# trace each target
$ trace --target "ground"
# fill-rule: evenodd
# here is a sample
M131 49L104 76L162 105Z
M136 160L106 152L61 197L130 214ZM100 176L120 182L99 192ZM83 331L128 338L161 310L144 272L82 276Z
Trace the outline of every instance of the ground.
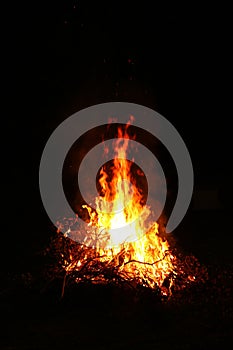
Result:
M124 349L128 348L159 349L215 349L224 348L232 341L233 321L233 302L232 298L233 284L233 264L231 252L232 238L229 234L222 237L220 227L224 230L223 214L219 213L219 225L211 221L212 213L193 213L192 218L187 218L180 230L179 245L183 242L189 242L185 249L196 254L201 263L207 267L209 275L209 280L198 286L194 286L183 292L181 296L164 303L156 296L147 291L138 298L134 293L109 286L74 286L67 289L63 299L60 299L61 281L55 281L43 291L43 282L40 288L30 285L30 276L16 276L8 282L8 286L4 286L1 296L1 312L3 337L1 337L2 349L81 349ZM189 226L189 239L184 239L185 233Z

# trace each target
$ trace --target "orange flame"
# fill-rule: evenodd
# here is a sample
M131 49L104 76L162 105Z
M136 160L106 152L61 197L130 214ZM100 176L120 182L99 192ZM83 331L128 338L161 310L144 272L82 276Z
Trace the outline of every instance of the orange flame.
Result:
M139 280L152 288L156 286L160 287L163 294L170 294L168 290L162 286L166 278L170 278L169 289L172 284L172 274L174 275L175 258L169 251L169 243L159 235L159 225L155 222L146 222L152 210L143 203L143 191L137 187L135 179L132 179L132 166L133 162L127 159L127 152L129 145L129 138L128 129L133 120L132 116L125 128L118 127L118 138L113 140L115 154L110 175L104 165L100 171L100 176L99 183L101 190L101 194L96 199L96 211L86 205L82 207L87 208L90 218L89 226L92 232L95 232L97 251L99 255L99 261L107 263L113 262L118 267L120 271L126 274L127 278ZM77 262L75 267L78 271L85 262L85 258ZM73 264L65 266L67 271L74 267ZM86 240L88 243L89 236ZM105 152L108 152L105 147ZM138 173L140 177L140 171Z

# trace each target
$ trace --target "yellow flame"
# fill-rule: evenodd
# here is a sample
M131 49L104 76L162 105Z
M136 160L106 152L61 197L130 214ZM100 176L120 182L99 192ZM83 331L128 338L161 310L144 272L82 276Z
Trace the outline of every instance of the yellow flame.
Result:
M115 264L131 278L138 278L144 281L151 287L158 286L162 287L165 278L169 276L173 270L174 257L169 251L169 245L167 241L161 238L159 234L159 225L155 222L146 225L146 220L150 214L150 208L146 205L142 205L143 195L131 178L132 174L131 170L132 162L127 161L127 151L129 144L128 128L132 120L132 118L125 128L118 128L118 137L114 142L114 148L115 154L111 177L107 172L104 166L101 170L99 182L101 188L102 194L96 198L96 212L86 205L90 218L89 226L95 229L97 237L97 250L100 255L100 260L104 262L111 262L115 256ZM77 269L82 265L82 261L78 263Z

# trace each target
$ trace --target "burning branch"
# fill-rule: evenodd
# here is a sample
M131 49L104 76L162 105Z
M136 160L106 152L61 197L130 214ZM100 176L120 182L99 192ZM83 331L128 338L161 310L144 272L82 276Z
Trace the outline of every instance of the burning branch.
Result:
M203 282L206 278L206 270L200 267L200 264L194 256L185 257L182 253L178 253L173 247L173 251L167 249L161 258L152 262L142 261L135 259L125 260L127 256L127 246L120 250L119 254L109 256L105 254L100 255L96 250L89 247L86 247L71 240L58 233L53 239L47 253L54 257L54 264L47 270L49 279L59 278L59 276L63 276L61 295L63 298L66 288L71 284L109 284L127 288L137 291L138 287L147 288L156 291L164 297L168 297L177 292L184 289L191 283ZM158 265L164 262L167 258L175 255L173 269L168 272L164 278L159 269Z

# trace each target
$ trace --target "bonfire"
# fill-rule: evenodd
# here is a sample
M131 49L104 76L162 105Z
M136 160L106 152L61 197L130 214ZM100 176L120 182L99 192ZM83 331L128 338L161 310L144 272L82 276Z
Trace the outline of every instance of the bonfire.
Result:
M129 160L127 154L130 137L128 129L132 122L132 117L127 125L118 127L118 137L113 140L114 158L111 164L105 164L100 170L98 181L99 195L95 198L96 210L86 204L81 207L88 212L88 228L83 244L77 244L79 233L76 229L75 219L64 218L58 225L58 235L56 239L56 251L59 256L59 265L64 272L63 293L67 282L100 284L113 283L120 285L126 284L130 287L135 288L139 286L158 291L163 296L168 297L172 295L173 290L178 290L200 279L198 268L198 261L192 256L184 257L175 247L171 246L163 226L159 226L158 222L150 220L151 208L146 204L145 195L146 190L142 187L140 179L145 175L138 168L135 173L133 159ZM69 236L77 238L72 241ZM66 230L65 235L60 233Z

